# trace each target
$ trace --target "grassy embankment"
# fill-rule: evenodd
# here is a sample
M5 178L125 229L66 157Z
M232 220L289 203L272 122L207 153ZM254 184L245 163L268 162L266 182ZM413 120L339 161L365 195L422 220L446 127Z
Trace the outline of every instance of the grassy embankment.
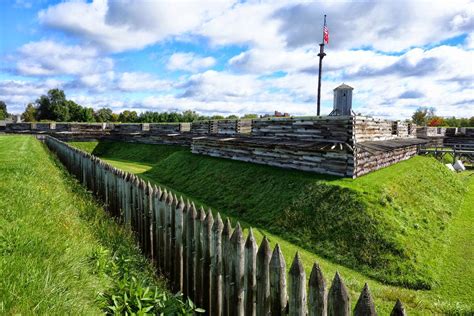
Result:
M157 279L151 266L140 253L130 232L109 218L88 192L68 174L40 142L29 136L0 136L0 315L34 314L55 315L96 315L122 308L138 311L140 302L143 308L149 308L152 303L160 302L170 309L182 308L182 304L166 290L164 279ZM157 310L153 305L149 310Z
M474 237L467 226L473 215L471 204L474 194L474 177L453 174L435 160L427 157L417 157L355 180L330 177L202 156L193 155L185 148L169 146L107 143L75 143L75 145L104 158L116 166L139 175L145 179L165 186L176 192L259 229L261 234L272 234L272 241L282 244L289 263L296 249L302 252L308 271L312 262L318 261L329 279L336 270L341 271L355 300L368 275L374 279L369 282L381 312L388 312L396 298L400 297L412 313L457 311L468 312L474 309L472 303L474 275L471 270L474 262L471 245ZM404 289L403 287L425 289L419 291ZM457 258L450 258L455 253ZM393 284L401 287L384 285Z

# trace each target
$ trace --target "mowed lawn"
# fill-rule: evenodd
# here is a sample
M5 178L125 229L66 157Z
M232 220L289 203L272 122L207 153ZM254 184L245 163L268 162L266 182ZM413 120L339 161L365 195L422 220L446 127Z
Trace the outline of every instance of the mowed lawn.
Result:
M282 246L288 268L296 251L300 251L308 276L313 261L320 264L327 279L331 279L336 271L340 272L349 288L354 305L366 280L374 295L378 312L383 315L388 314L396 299L400 297L410 314L456 313L467 314L474 312L474 305L471 298L474 297L473 248L474 234L470 227L473 215L474 177L471 172L460 175L452 174L442 165L433 159L420 157L389 167L356 180L341 179L296 172L263 166L190 154L189 149L170 146L89 142L73 144L97 155L124 170L137 173L140 177L163 186L194 201L198 204L217 210L247 226L257 227L257 239L267 234L273 244L278 243ZM320 182L338 187L335 196L325 195L326 204L337 203L343 205L348 214L355 214L359 209L353 206L347 191L355 192L366 204L374 208L365 210L374 220L367 228L367 232L387 232L386 240L396 239L403 251L414 254L417 262L406 260L408 264L416 265L430 277L431 290L414 290L401 286L392 286L371 276L376 274L366 270L350 267L320 253L318 249L311 251L305 246L306 240L291 237L292 232L275 234L276 229L261 219L266 215L276 216L289 210L295 205L299 207L315 207L320 197L315 190L320 190ZM336 227L342 235L358 234L358 231L345 231L346 227L353 230L356 225ZM311 237L311 228L315 221L300 225ZM295 194L299 198L295 201L288 201ZM400 272L400 278L408 278L404 272ZM380 240L373 238L372 243L377 244ZM383 267L376 272L383 273ZM378 224L379 228L369 227ZM284 226L288 223L276 223Z
M155 278L150 265L141 255L130 233L110 219L103 210L81 186L67 174L41 143L31 136L0 136L0 314L23 315L37 314L50 315L91 315L102 314L105 307L104 295L117 293L117 287L128 285L117 283L129 278L135 278L141 283L164 288L164 282Z

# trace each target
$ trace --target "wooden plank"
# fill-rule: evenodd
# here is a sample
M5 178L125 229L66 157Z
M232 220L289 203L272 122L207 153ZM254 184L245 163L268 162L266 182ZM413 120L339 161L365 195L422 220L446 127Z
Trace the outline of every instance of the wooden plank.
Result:
M223 259L222 242L222 236L224 224L219 213L217 213L216 219L213 226L212 231L212 251L213 255L211 259L212 270L211 271L211 291L212 295L211 302L211 308L213 315L223 315L223 272L222 263Z
M305 316L307 312L306 307L307 304L306 299L306 277L303 265L300 258L297 252L291 266L289 273L289 315L296 316Z
M245 283L244 288L245 298L244 302L245 308L245 315L249 315L252 316L256 315L256 281L257 271L256 262L257 250L257 246L255 238L253 234L252 228L250 228L248 236L245 245Z
M257 274L256 278L257 286L257 299L256 303L257 311L257 316L263 316L269 315L270 311L270 277L269 273L270 269L271 251L268 239L264 236L257 253L257 261L256 265L257 269Z
M350 297L348 291L341 278L338 272L336 272L335 276L328 294L328 316L347 316L351 314L350 309Z
M232 302L231 311L230 315L237 315L239 316L244 315L244 262L245 259L244 254L244 246L243 233L241 227L238 222L231 237L230 241L232 249L231 284L233 285L231 288L231 297L230 301Z
M327 304L326 283L321 270L318 264L314 263L310 276L309 283L309 297L308 312L309 316L327 316Z

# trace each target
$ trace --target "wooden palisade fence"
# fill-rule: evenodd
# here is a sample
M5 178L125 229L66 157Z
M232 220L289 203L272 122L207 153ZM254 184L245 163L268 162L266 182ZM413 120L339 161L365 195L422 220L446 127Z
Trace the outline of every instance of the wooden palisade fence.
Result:
M324 277L318 265L314 264L308 283L300 256L296 254L287 277L285 260L278 244L272 252L268 241L265 237L258 248L251 228L246 239L239 223L233 228L229 219L223 220L219 212L215 216L210 210L198 209L193 204L160 187L154 186L132 174L120 170L91 155L47 135L45 142L72 174L105 203L106 210L134 231L143 251L154 263L159 271L168 277L174 291L179 291L205 309L208 315L351 315L349 293L340 276L337 272L327 293ZM377 315L369 289L366 283L353 311L353 315ZM406 315L402 304L397 301L391 315Z

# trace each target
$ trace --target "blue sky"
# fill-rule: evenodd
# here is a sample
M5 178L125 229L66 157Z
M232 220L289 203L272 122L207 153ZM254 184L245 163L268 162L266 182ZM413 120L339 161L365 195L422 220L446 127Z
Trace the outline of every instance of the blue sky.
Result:
M474 34L474 2L465 0L443 1L327 1L323 2L273 1L237 1L93 0L89 1L1 0L0 5L0 99L6 102L10 112L21 113L25 106L53 87L65 90L67 97L85 106L112 108L116 112L128 109L139 111L180 111L191 109L204 114L272 113L275 109L297 115L315 115L318 43L321 39L322 14L327 14L330 37L323 66L322 114L329 113L332 106L332 89L344 82L354 87L354 110L365 115L394 118L407 118L419 106L435 107L440 116L474 116Z

